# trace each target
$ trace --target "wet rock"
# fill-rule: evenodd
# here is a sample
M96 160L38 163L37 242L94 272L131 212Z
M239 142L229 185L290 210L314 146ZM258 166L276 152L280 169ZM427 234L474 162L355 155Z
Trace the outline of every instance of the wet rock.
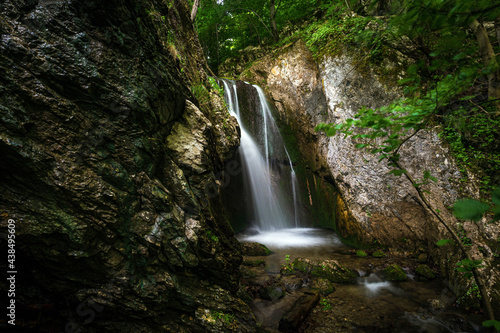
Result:
M436 276L434 272L430 269L430 267L424 264L417 266L416 271L416 273L417 275L426 279L434 279Z
M22 265L23 279L18 281L16 298L24 304L55 303L54 319L53 327L36 327L41 331L53 331L78 317L79 306L91 303L100 309L92 323L83 323L75 331L89 332L230 331L254 331L255 320L248 306L236 297L241 249L226 219L219 193L221 186L215 178L239 146L238 127L207 80L206 65L185 1L134 0L38 1L3 0L0 6L0 73L0 210L3 215L0 233L5 233L7 217L16 220L17 258ZM235 321L215 328L208 319L214 313L234 314ZM5 290L5 282L0 280L0 289ZM19 312L19 322L25 322Z
M298 258L294 260L292 264L293 269L297 270L303 273L309 273L311 270L314 264L315 263L306 258Z
M405 281L408 279L404 271L400 266L396 264L392 264L385 268L383 271L384 278L389 281L397 282L401 281Z
M262 285L258 292L261 299L270 300L274 301L279 299L285 296L286 290L286 289L285 285L281 279L272 278Z
M328 279L329 281L339 283L355 283L356 275L350 270L344 267L335 260L324 260L318 264L314 265L311 271L311 275L317 276Z
M255 242L251 243L243 243L242 246L242 251L243 255L248 256L267 256L271 254L271 252L264 244L256 243L258 242Z
M240 269L240 276L244 278L254 278L256 275L256 273L250 269L246 268L248 267L241 266Z
M316 278L312 280L310 284L310 288L317 291L318 292L323 295L327 295L334 292L335 288L330 280L323 278Z
M437 311L442 310L447 307L446 306L445 302L441 301L443 300L435 299L428 299L427 302L430 310L433 311Z
M304 279L298 277L292 276L283 276L282 279L283 282L287 291L290 292L294 291L303 287L304 283Z

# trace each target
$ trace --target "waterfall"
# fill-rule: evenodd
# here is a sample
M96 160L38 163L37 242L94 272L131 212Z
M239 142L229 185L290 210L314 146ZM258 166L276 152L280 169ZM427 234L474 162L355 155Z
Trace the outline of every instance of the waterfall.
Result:
M225 93L225 99L231 114L236 117L241 129L241 142L239 150L244 171L245 183L245 193L251 197L253 203L252 208L256 226L261 230L272 230L298 227L300 223L297 191L298 191L297 178L289 155L275 121L272 115L271 110L264 93L260 87L254 85L259 101L257 110L251 111L260 113L262 120L257 125L262 136L257 139L258 133L251 134L244 124L240 112L240 106L236 81L222 80ZM279 171L285 163L290 168L288 180L284 186L279 180L283 183L283 172ZM289 187L288 192L282 187ZM291 192L291 196L285 194ZM253 87L248 84L248 88Z

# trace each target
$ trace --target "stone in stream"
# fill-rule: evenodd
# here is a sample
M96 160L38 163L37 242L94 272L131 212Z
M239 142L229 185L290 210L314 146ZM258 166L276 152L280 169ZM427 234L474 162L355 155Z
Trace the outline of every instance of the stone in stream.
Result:
M286 289L285 285L281 279L271 278L270 280L266 281L262 287L258 291L260 298L268 300L274 301L281 298L285 296L286 290Z
M385 268L383 272L384 272L384 276L386 280L391 281L397 282L402 281L406 281L407 277L404 271L400 266L396 264L392 264Z
M325 278L332 282L339 283L354 283L357 276L353 271L348 269L344 267L335 260L324 260L319 263L312 261L308 259L298 258L291 264L294 269L304 273L319 277Z
M242 246L242 251L243 255L248 256L267 256L271 254L272 253L264 244L256 243L258 242L254 242L250 243L243 243Z
M285 312L279 323L279 330L283 332L296 332L301 324L309 314L314 307L319 302L320 298L319 294L315 292L311 293L307 292L298 298L289 310Z

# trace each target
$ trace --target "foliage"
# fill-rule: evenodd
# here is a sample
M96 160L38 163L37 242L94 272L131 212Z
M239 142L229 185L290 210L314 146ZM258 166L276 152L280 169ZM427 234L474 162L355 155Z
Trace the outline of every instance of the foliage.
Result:
M478 221L482 218L485 213L490 210L493 214L493 221L496 221L500 219L500 187L493 190L492 195L492 200L493 204L492 207L480 201L471 199L463 199L456 202L453 207L455 216L460 219Z
M321 301L320 299L320 304L322 305L324 310L326 311L332 309L333 307L330 303L328 299L324 298Z
M488 320L486 321L485 321L481 324L485 327L489 327L488 328L494 327L497 332L500 332L500 321L494 320Z
M202 0L195 23L195 27L197 31L210 67L216 74L218 66L226 59L238 55L238 51L250 46L256 46L274 43L270 29L270 9L268 0L256 0L252 1L234 0L215 1L211 0ZM277 8L276 21L278 30L282 31L286 26L292 27L298 25L302 21L318 15L330 5L331 1L317 0L282 0L277 2Z
M222 321L227 324L230 324L234 322L235 320L235 316L232 314L225 313L218 311L213 311L212 314L213 319L216 321Z

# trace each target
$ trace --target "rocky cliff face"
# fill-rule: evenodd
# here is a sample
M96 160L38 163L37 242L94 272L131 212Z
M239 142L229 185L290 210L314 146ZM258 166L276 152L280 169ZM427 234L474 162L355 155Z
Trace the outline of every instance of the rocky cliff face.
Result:
M320 123L334 123L353 117L362 106L373 108L385 105L400 96L395 84L378 74L376 69L360 65L347 53L324 59L317 64L301 40L278 49L271 54L256 61L240 75L241 79L258 83L266 87L277 108L280 120L295 132L302 160L314 174L325 180L330 180L340 192L330 204L335 210L336 219L334 226L340 235L353 241L371 244L375 241L388 247L397 248L417 254L421 252L430 253L433 260L441 265L442 272L451 277L452 284L461 294L468 288L467 283L459 281L454 264L461 256L455 251L442 252L435 244L439 239L450 237L424 206L415 189L406 178L392 175L384 163L379 163L378 157L354 147L356 143L339 135L330 138L313 130ZM428 170L440 181L427 186L429 200L451 224L459 226L449 208L461 196L478 197L478 188L473 180L465 185L459 180L462 176L446 146L438 136L439 128L421 130L401 147L401 165L416 179L423 179L423 171ZM498 235L498 228L488 224L484 220L476 224L465 222L463 227L472 239L472 251L478 253L480 249L489 263L488 273L491 277L488 282L494 295L499 279L490 245L495 243ZM307 190L311 193L310 185L316 188L316 184L307 183ZM312 199L308 205L315 205Z
M15 220L17 287L17 327L69 332L250 331L254 320L249 308L234 295L238 288L237 270L241 261L240 248L228 224L218 195L219 185L214 176L234 153L239 143L237 124L222 106L221 100L208 82L200 48L184 1L136 0L95 1L91 0L5 0L0 5L0 178L1 234L7 234L7 220ZM6 240L1 238L2 253L7 253ZM0 283L2 291L8 289L4 279Z

